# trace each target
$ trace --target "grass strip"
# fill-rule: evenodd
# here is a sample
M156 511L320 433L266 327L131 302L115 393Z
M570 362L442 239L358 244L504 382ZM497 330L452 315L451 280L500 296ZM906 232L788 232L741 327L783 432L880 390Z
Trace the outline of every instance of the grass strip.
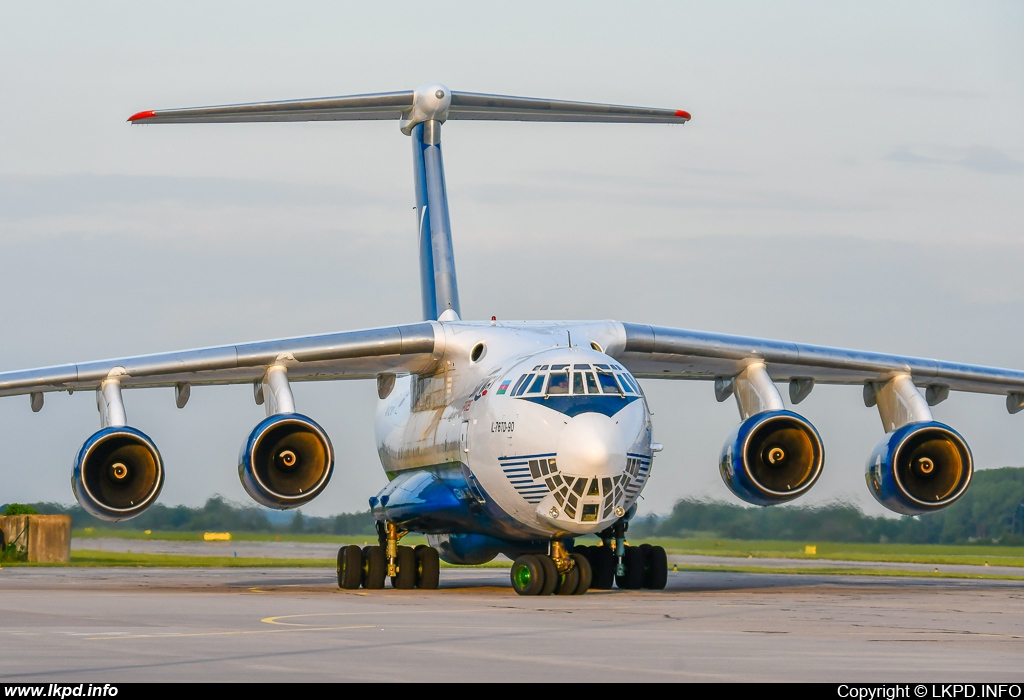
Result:
M995 573L975 574L947 572L935 572L889 569L861 569L837 567L790 568L778 567L685 564L674 566L673 571L715 572L736 573L805 575L829 575L920 578L943 579L978 579L1024 581L1024 576L1007 575Z

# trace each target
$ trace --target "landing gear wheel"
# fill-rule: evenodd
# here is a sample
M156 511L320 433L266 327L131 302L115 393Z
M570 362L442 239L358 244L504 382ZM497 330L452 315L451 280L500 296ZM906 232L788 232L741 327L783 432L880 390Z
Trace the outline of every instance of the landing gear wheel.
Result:
M342 589L358 589L361 583L362 573L362 556L360 548L354 544L339 548L337 563L338 586Z
M581 595L587 592L592 583L592 568L588 559L581 554L573 553L571 557L575 564L574 568L578 571L579 580L573 595Z
M555 595L574 595L580 582L580 572L578 566L574 566L559 576L558 580L558 584L555 590Z
M362 549L362 584L365 589L383 589L387 572L387 564L384 549L379 546L367 546Z
M552 558L547 555L535 555L539 562L543 571L544 580L541 590L538 595L544 596L552 594L557 586L559 577L557 566Z
M665 588L667 583L667 556L663 547L659 546L652 546L646 552L646 572L643 587L648 589L661 590Z
M625 571L622 577L616 574L615 578L617 587L626 590L636 590L642 588L644 582L645 570L645 559L643 551L638 547L631 547L626 547L623 562Z
M604 590L612 588L615 581L615 562L613 553L610 547L606 546L598 546L590 549L590 555L589 559L592 569L592 577L591 588L596 589Z
M397 571L395 576L391 577L391 581L392 587L396 589L407 590L415 587L417 570L416 555L413 549L407 546L399 546L397 549Z
M538 595L544 585L544 571L539 557L527 554L519 557L514 561L510 571L510 577L513 588L517 594L527 596Z
M414 550L417 574L416 579L416 586L421 589L428 590L436 590L439 586L439 572L440 564L438 552L432 547L425 545L418 545Z

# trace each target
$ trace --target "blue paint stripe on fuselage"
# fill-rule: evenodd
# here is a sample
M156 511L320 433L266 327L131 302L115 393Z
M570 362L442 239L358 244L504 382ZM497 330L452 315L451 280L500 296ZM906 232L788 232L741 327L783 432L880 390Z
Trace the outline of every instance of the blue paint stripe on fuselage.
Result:
M571 417L590 412L599 413L609 417L613 416L626 406L639 398L638 396L590 395L549 395L547 396L517 397L523 400L535 403Z
M541 458L554 457L557 453L538 453L540 454L520 455L511 456L503 457L498 457L499 461L509 460L511 459L520 460L536 458Z

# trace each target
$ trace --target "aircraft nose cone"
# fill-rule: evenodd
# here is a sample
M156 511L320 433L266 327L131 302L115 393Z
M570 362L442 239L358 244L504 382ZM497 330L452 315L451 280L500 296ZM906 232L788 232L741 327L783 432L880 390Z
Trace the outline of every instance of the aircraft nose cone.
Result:
M560 435L557 451L557 463L560 471L570 474L614 477L622 472L626 463L626 453L635 436L626 435L627 431L611 418L598 413L583 413L570 419Z

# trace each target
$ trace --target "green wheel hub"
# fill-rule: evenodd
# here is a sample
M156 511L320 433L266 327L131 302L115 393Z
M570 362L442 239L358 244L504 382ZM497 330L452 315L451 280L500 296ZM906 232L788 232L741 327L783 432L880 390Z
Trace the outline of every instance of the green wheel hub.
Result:
M518 588L523 589L527 588L530 584L532 580L532 574L529 567L521 564L513 573L513 578L515 583Z

